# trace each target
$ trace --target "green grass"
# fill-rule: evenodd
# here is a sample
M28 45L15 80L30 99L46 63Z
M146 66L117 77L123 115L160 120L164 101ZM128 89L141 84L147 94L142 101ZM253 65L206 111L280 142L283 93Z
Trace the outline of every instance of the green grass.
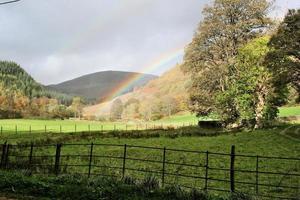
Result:
M290 107L283 107L279 109L280 113L279 111L279 116L281 117L296 116L300 116L300 106L294 106Z
M173 139L169 137L141 138L136 139L122 138L102 138L96 137L71 139L65 142L73 145L63 145L61 155L63 156L61 160L62 168L62 173L87 173L89 160L86 155L89 155L91 143L98 144L116 144L121 146L94 146L93 153L94 157L92 163L94 165L90 171L94 174L99 174L114 175L120 177L122 173L123 160L96 156L106 156L123 157L124 149L123 144L139 146L150 146L170 149L174 148L178 149L228 153L229 155L231 145L236 145L236 154L244 154L249 155L291 157L300 158L299 126L294 126L290 128L285 126L275 128L268 130L259 130L251 132L230 133L212 137L177 137ZM188 164L193 165L183 167L173 164L166 164L166 171L169 173L203 177L205 174L205 168L194 167L200 165L205 165L206 159L206 154L202 153L182 152L167 150L166 155L166 161L170 163L175 163ZM128 147L127 152L127 158L133 158L136 160L126 160L126 168L153 171L151 174L161 180L162 158L163 153L162 149L149 149L133 147ZM278 186L271 188L263 186L259 187L261 194L272 194L277 196L296 195L297 191L293 189L282 189L280 185L295 186L299 183L299 177L291 176L259 174L259 184L272 184ZM259 158L259 170L262 171L297 173L298 175L300 171L300 161L272 160ZM214 170L209 170L209 177L212 179L217 179L229 180L229 176L230 156L209 154L209 164L210 168L218 168L227 169L222 171ZM185 186L203 188L204 184L204 180L185 177L166 175L166 182L179 184ZM53 165L55 152L55 146L50 146L46 148L37 148L34 152L34 156L39 156L52 155L51 158L37 159L36 162ZM256 171L256 157L236 157L236 169ZM236 180L238 181L255 183L255 173L236 173ZM228 182L221 182L210 180L209 187L229 190L230 186ZM139 179L145 177L146 173L127 170L125 175ZM20 157L15 160L11 158L11 162L20 162L24 159L28 159L29 148L17 152L26 157ZM237 184L236 188L241 191L253 193L255 188L247 185ZM47 172L48 168L36 167L39 172ZM145 162L135 159L148 159L156 162ZM86 157L71 156L73 155L84 155ZM112 169L106 167L118 167ZM85 145L76 145L78 144L87 144Z
M110 178L96 177L90 178L79 176L62 176L56 177L26 176L21 173L16 173L0 171L0 195L7 196L19 199L48 199L65 199L80 200L84 199L93 200L103 199L118 200L180 200L244 200L251 199L244 195L228 194L224 194L221 196L217 196L210 193L207 194L202 191L192 190L184 190L176 186L172 186L161 188L157 180L150 177L139 181L134 180L129 177L123 180Z
M154 129L160 127L174 127L174 128L196 124L196 118L191 117L189 114L185 116L179 116L173 117L176 119L181 118L181 120L166 120L150 122L143 122L139 123L129 122L104 122L90 121L58 120L36 120L18 119L0 120L0 124L3 133L23 133L34 132L42 132L40 133L49 132L64 132L62 133L75 132L101 131L121 130L137 130Z
M45 132L45 127L47 132L60 132L60 127L62 128L61 131L65 133L74 132L78 132L89 131L102 131L100 130L108 131L116 129L119 130L141 130L157 128L162 126L166 128L171 127L178 128L178 127L194 125L197 124L198 119L194 114L188 113L183 113L173 116L164 118L160 120L152 122L103 122L91 121L57 120L34 120L22 119L0 120L0 126L2 126L2 132L7 133L23 133L21 132L27 133L31 130L33 132ZM284 107L280 108L279 117L295 116L300 116L300 106L295 106L293 107ZM205 120L209 118L201 118Z

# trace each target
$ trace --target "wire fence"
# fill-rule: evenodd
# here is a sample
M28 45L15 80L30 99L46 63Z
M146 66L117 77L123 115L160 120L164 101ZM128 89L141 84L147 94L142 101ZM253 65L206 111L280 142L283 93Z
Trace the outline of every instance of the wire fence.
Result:
M56 124L58 125L27 125L29 124L23 125L12 124L4 125L0 125L0 136L2 136L14 134L18 135L26 133L30 134L35 133L68 133L73 132L71 133L82 132L92 132L99 131L97 132L110 131L116 131L120 130L122 131L143 130L164 129L174 128L175 129L185 127L194 126L198 125L196 121L195 122L177 123L150 123L128 124L120 124L122 123L116 124L111 123L109 124L82 124L62 125Z
M29 174L48 174L52 175L75 174L81 174L89 177L94 176L106 176L122 178L129 177L141 179L147 176L155 176L160 182L163 187L167 185L177 185L183 187L200 189L205 191L226 192L239 192L271 199L300 199L300 158L292 158L237 154L234 146L231 147L231 151L227 153L221 153L205 151L184 150L167 148L113 144L67 144L45 145L13 145L5 143L1 145L1 161L0 166L2 169L26 171Z

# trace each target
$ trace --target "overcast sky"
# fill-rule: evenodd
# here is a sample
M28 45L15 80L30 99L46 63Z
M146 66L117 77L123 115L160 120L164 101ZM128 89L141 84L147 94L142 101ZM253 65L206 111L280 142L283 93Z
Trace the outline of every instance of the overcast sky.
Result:
M14 60L24 68L38 81L44 84L56 83L82 75L94 72L108 70L136 71L143 72L147 66L151 66L154 61L158 61L151 70L146 72L159 75L181 60L182 56L176 52L190 42L197 25L201 19L201 10L210 0L23 0L17 3L0 6L0 60ZM300 8L300 0L277 0L274 15L279 17L283 15L287 8ZM159 65L161 58L167 58L173 54L178 55L162 65Z

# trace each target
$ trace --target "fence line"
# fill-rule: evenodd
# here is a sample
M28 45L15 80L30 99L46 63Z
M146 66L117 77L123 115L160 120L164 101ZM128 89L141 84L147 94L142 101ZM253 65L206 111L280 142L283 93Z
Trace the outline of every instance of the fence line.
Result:
M8 125L1 125L0 128L0 136L7 132L17 134L24 133L28 133L30 134L34 132L53 133L61 133L65 131L68 132L87 132L96 131L100 132L107 131L114 131L121 130L123 131L142 130L165 129L170 128L177 128L175 129L192 126L196 126L197 124L196 122L192 122L187 124L185 123L180 124L178 123L171 124L166 123L158 124L153 123L147 124L149 123L139 124L121 124L117 125L117 124L106 125L100 124L91 126L90 124L86 125L80 125L76 124L72 125L64 125L66 126L60 125L46 125L40 126L42 125L37 125L35 126L39 128L34 129L31 127L35 127L32 125L18 125L14 124ZM21 129L19 128L22 127Z
M12 145L5 142L1 147L1 158L0 169L30 170L30 174L51 174L55 175L66 174L73 174L66 172L68 167L76 167L77 175L79 168L86 168L88 172L80 173L89 176L110 176L124 178L127 174L140 172L159 175L162 187L171 183L165 180L170 177L189 179L187 181L200 180L204 181L199 188L205 191L242 192L237 186L254 187L253 195L264 197L284 199L295 199L299 198L300 182L300 175L299 170L300 158L275 157L252 155L236 154L236 148L232 145L230 153L174 149L163 147L153 147L133 145L105 144L67 144L45 145ZM262 170L262 166L258 164L263 160L280 160L286 162L284 166L288 166L290 160L296 163L296 169L288 172L278 172ZM178 153L187 153L205 156L203 164L196 164L181 162L174 160L168 160L168 154L173 152ZM274 175L283 176L282 179L295 178L295 185L279 184L260 182L260 177L264 175ZM139 151L134 153L139 153L141 149L148 151L155 151L162 153L159 160L134 157L130 156L127 152L133 149L138 149ZM239 158L255 158L255 170L236 168ZM186 167L196 168L197 173L193 174L191 173L187 174L168 170L167 166ZM62 154L62 149L74 146L77 148L84 147L88 151L84 154ZM97 147L113 148L120 151L120 156L115 156L108 154L99 154L95 151ZM274 196L261 190L265 187L269 187L278 189L287 191L285 194L290 196ZM150 163L160 165L159 169L145 169L132 166L127 162L134 162L134 164L146 163L148 166ZM220 156L224 164L229 158L229 168L223 167L215 167L211 164L216 160L211 156ZM240 180L235 176L239 173L249 173L254 176L254 182L250 182L246 180ZM118 166L107 165L101 160L100 164L95 161L98 159L111 159L121 161ZM108 169L116 172L120 170L120 174L116 173L111 174L107 173L93 173L93 170L99 168ZM68 162L71 157L87 160L88 164L74 164ZM214 172L228 173L229 177L225 178L213 177ZM50 156L49 150L45 155L35 155L35 153L52 148L53 152ZM222 185L223 187L209 186L215 182ZM174 182L180 186L188 188L192 186L182 184ZM29 150L28 154L23 155L27 148ZM67 160L66 164L62 162L65 157ZM203 173L199 173L199 169L203 169ZM55 162L49 164L45 161ZM228 185L230 189L226 189Z

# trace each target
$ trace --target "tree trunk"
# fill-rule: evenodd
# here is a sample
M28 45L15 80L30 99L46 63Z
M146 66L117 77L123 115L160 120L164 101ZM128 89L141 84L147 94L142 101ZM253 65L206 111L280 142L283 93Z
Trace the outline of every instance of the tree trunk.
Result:
M261 89L257 94L258 102L257 102L255 110L255 121L256 119L255 129L263 128L264 125L263 112L265 105L265 100L264 87L263 85Z

